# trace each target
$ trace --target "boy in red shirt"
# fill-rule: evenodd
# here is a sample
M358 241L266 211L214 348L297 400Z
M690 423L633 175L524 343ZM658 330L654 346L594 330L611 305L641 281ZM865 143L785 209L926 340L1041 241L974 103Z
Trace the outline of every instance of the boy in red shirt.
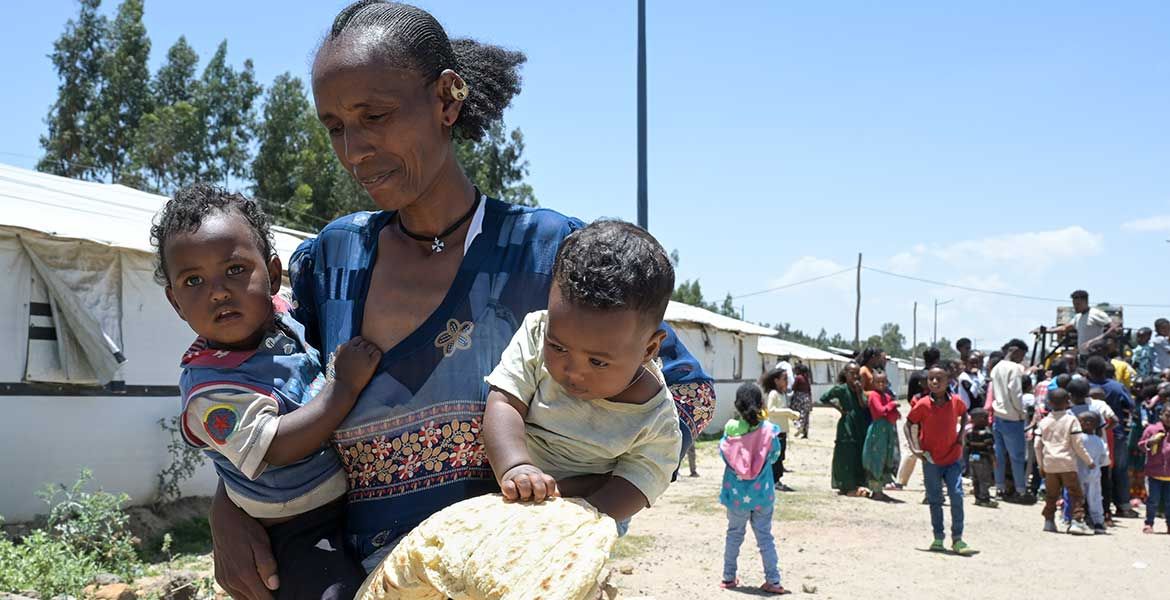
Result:
M967 412L961 398L948 392L949 373L941 367L934 367L927 373L927 393L913 399L911 410L906 421L906 436L912 452L923 461L927 495L934 537L930 551L945 551L945 535L942 492L945 485L951 508L952 551L965 557L976 553L962 539L964 519L961 457L963 450L960 432L966 426Z

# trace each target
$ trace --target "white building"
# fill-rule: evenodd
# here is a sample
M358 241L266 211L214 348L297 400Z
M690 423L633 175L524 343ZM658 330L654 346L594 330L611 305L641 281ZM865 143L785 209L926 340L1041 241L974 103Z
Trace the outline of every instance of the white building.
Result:
M837 382L837 377L841 369L849 360L834 353L794 342L773 337L760 337L758 343L758 350L765 362L764 368L765 372L781 361L787 361L792 364L803 363L809 367L812 376L811 391L814 401Z
M734 416L734 398L736 388L744 382L757 381L765 368L765 362L758 350L758 340L763 336L772 336L776 334L774 330L678 302L671 302L667 310L666 320L674 329L687 348L700 363L704 371L715 380L716 406L712 420L704 433L720 433L727 421Z
M95 483L108 491L127 492L135 503L149 502L156 492L156 476L171 460L165 449L170 439L159 423L178 414L179 358L195 336L176 315L153 279L154 257L149 238L150 223L167 198L120 186L78 181L0 164L0 271L8 273L0 290L0 339L5 340L0 362L0 452L0 514L10 523L29 519L46 506L33 494L47 483L73 483L82 468L93 469ZM277 250L284 262L307 234L274 227ZM187 485L186 493L208 494L214 489L215 475L207 464Z

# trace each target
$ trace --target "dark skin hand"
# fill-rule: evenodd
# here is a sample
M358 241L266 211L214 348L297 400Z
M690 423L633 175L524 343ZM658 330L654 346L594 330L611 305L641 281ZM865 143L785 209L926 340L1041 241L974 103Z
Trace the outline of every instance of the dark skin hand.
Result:
M329 439L335 429L349 413L361 391L370 380L381 357L381 351L371 343L358 336L338 347L334 361L336 377L324 387L312 401L297 410L280 417L278 428L265 456L265 462L272 466L286 465L301 459L320 449Z
M233 536L213 536L213 552L216 582L232 597L238 600L273 600L272 592L279 587L276 562L273 556L267 531L259 522L248 515L228 498L221 480L214 498L209 518L212 531L231 531Z

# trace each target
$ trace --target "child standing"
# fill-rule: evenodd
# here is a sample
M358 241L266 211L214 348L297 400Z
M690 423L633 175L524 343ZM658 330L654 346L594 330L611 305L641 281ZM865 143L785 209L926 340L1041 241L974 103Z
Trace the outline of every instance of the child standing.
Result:
M1159 504L1165 503L1167 526L1167 532L1170 533L1170 444L1165 440L1170 429L1170 410L1162 410L1159 422L1146 427L1139 445L1143 448L1147 456L1145 471L1147 477L1148 495L1146 502L1146 515L1143 533L1153 533L1153 527Z
M961 475L962 469L962 447L958 432L965 427L967 417L966 408L961 399L948 393L949 372L937 365L927 372L928 395L918 396L906 420L906 436L912 452L923 462L927 496L934 537L929 551L944 551L945 530L942 506L944 485L949 498L951 511L953 551L966 557L975 553L962 539L964 523L963 494Z
M746 383L737 388L735 403L738 418L727 423L720 445L720 453L726 465L719 502L727 508L729 522L726 536L723 575L720 588L733 589L740 585L736 576L739 551L744 540L747 524L751 524L762 559L766 580L761 588L764 592L781 595L790 593L782 585L775 542L771 532L773 510L775 497L769 465L778 460L782 447L779 438L779 427L763 418L764 409L762 392L756 384Z
M970 411L969 415L971 422L965 433L965 443L975 497L975 505L991 508L997 507L998 503L991 499L990 489L994 482L994 437L989 424L989 415L987 411L979 406Z
M778 491L789 492L794 490L781 482L784 472L784 462L786 458L788 442L788 435L792 421L800 417L799 413L791 409L789 405L789 382L792 375L792 366L786 362L780 362L777 366L762 377L762 387L767 392L766 403L766 412L768 420L777 425L780 431L779 436L782 450L779 459L772 464L773 479Z
M1050 392L1048 398L1049 413L1040 423L1035 434L1035 448L1038 464L1045 479L1046 492L1044 508L1042 512L1045 519L1044 532L1057 532L1055 518L1057 501L1060 497L1062 488L1067 490L1070 498L1072 522L1067 532L1074 535L1091 535L1092 531L1084 523L1085 510L1083 493L1077 473L1076 459L1084 460L1089 470L1096 469L1097 465L1085 449L1080 422L1068 411L1069 395L1066 390L1058 389Z
M890 499L883 491L884 486L893 484L900 462L900 455L896 425L900 417L896 398L889 388L888 378L884 371L878 370L873 377L873 390L867 392L868 406L872 420L863 445L863 465L868 475L873 498L881 500Z
M326 383L318 353L305 342L303 327L290 316L288 304L276 296L280 288L282 267L272 245L269 220L255 201L208 185L195 185L179 191L164 208L150 235L158 250L157 277L174 309L199 337L182 358L180 388L182 393L181 432L185 443L209 453L229 499L265 527L278 568L279 587L275 598L352 598L366 574L344 540L346 477L337 454L327 443L372 376L382 354L371 344L357 337L338 347L333 364L334 377Z
M1084 412L1078 416L1083 434L1083 444L1090 458L1099 467L1094 469L1085 461L1078 459L1077 474L1083 490L1090 524L1096 534L1106 534L1101 485L1101 466L1109 463L1107 444L1098 434L1102 425L1099 416L1093 412Z

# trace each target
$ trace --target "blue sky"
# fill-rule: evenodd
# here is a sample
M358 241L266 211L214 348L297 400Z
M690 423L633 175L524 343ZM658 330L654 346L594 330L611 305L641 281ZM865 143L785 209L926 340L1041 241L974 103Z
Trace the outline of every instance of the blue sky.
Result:
M699 278L711 299L769 288L848 268L862 251L869 266L933 280L1059 299L1078 286L1091 290L1094 301L1170 305L1165 267L1170 250L1170 54L1170 4L1159 2L806 3L742 2L718 9L711 2L648 1L650 231L681 254L680 279ZM532 184L544 206L586 219L607 216L635 219L635 2L448 2L423 2L454 36L471 36L527 52L524 89L505 118L525 132ZM205 60L227 38L232 62L252 57L262 83L287 70L305 78L311 52L343 1L203 1L146 0L146 19L154 67L181 33ZM899 322L910 338L913 302L919 301L919 340L929 339L933 300L955 300L939 309L939 336L973 338L988 348L1054 317L1056 304L983 295L869 273L863 274L863 338L887 321ZM10 85L0 97L0 161L31 168L40 152L37 140L58 82L45 55L76 8L72 1L44 0L35 11L0 23L0 55ZM843 275L739 301L749 320L791 323L813 333L822 328L852 334L854 279ZM1130 307L1126 310L1128 324L1147 324L1170 309Z

